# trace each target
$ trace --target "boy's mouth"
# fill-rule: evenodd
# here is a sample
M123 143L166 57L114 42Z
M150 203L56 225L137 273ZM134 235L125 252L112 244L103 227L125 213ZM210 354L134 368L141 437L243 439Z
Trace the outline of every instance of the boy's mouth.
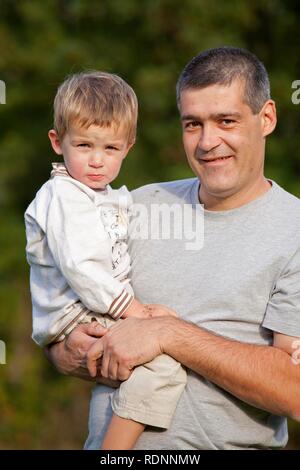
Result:
M100 180L104 178L104 175L100 174L89 174L87 175L89 179L94 180Z

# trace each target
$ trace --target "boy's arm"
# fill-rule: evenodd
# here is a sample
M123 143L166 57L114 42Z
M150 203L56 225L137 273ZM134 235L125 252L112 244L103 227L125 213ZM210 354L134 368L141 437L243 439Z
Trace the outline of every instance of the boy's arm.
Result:
M63 180L53 186L53 196L48 212L46 233L49 247L56 264L72 289L87 308L93 311L104 314L108 313L113 319L122 316L134 298L124 288L123 284L113 277L111 255L111 241L102 223L99 210L95 204L88 195L71 181Z

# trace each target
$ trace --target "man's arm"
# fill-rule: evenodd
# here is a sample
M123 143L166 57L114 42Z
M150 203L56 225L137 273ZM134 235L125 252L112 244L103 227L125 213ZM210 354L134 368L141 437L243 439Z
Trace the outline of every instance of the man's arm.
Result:
M256 407L266 410L275 414L287 416L300 421L300 403L299 399L300 381L300 368L292 362L290 354L278 347L254 345L231 340L216 335L194 325L173 317L162 317L150 319L140 319L130 318L115 326L99 341L92 346L88 354L88 362L93 357L93 351L102 347L103 357L101 372L102 376L112 378L126 378L134 366L150 361L160 353L168 354L195 372L211 381L240 399ZM101 334L101 326L97 326L98 333Z

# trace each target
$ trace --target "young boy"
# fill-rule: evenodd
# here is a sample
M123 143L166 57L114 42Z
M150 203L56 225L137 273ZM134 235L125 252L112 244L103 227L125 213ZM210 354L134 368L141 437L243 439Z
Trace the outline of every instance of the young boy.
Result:
M126 240L131 197L125 186L115 191L108 185L117 177L123 161L135 141L137 117L137 98L131 87L117 75L100 72L87 72L71 76L59 87L54 103L54 127L48 134L55 153L63 156L64 163L54 163L50 180L43 185L25 213L27 242L26 251L31 270L30 280L33 309L33 339L41 346L63 340L79 323L97 321L107 328L129 316L146 317L172 314L166 307L142 305L134 296L129 277L130 263ZM121 385L114 394L112 404L114 414L103 442L102 449L131 449L146 425L168 428L173 413L186 381L185 371L177 362L168 356L162 355L149 363L134 370L130 378Z

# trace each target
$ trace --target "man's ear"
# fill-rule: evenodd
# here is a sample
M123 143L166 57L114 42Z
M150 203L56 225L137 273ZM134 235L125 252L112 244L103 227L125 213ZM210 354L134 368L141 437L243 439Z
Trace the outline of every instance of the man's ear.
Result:
M54 130L56 129L52 129L48 132L48 136L50 140L51 144L52 147L56 154L61 155L62 155L61 143L56 131Z
M260 112L261 116L262 128L263 136L265 137L270 134L272 133L276 126L277 121L276 108L275 102L272 100L268 100L264 105L261 111Z

